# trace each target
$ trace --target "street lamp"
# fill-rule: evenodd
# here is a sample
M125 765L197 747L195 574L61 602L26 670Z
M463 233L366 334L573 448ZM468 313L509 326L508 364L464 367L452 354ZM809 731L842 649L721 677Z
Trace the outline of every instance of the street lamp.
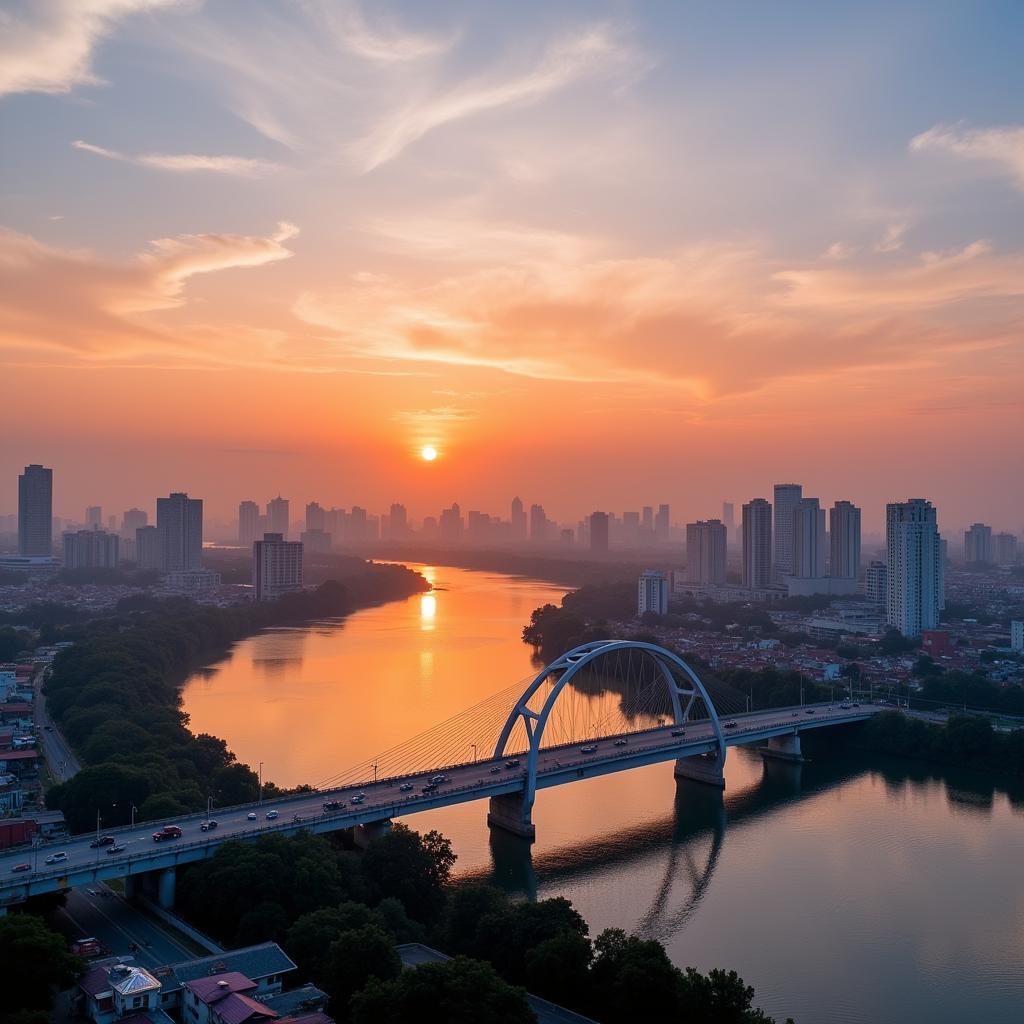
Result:
M374 784L376 784L377 776L378 765L375 761L373 764L374 779L373 777Z
M261 761L259 763L259 791L258 804L262 804L263 788L262 777L263 763L265 762Z
M130 810L130 819L131 827L134 828L135 822L135 816L138 810L136 806L132 803Z
M475 764L477 757L477 744L472 742L471 746L473 751L473 760Z

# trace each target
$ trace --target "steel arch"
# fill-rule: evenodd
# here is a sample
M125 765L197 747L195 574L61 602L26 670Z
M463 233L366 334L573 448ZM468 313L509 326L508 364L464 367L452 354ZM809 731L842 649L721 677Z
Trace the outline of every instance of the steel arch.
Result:
M567 652L546 666L533 680L523 693L510 713L496 744L494 758L505 756L505 747L516 724L521 718L529 741L524 807L528 815L535 799L538 761L542 735L550 713L564 686L583 668L601 656L620 650L640 650L652 655L660 670L672 703L674 722L680 725L685 723L693 702L698 695L703 699L718 742L717 763L724 768L727 748L723 732L711 697L697 675L683 659L665 648L641 641L627 640L602 640L581 645ZM546 680L556 673L561 673L538 713L529 708L528 702ZM672 668L679 669L693 683L690 689L679 686L672 673ZM680 698L686 698L685 707Z

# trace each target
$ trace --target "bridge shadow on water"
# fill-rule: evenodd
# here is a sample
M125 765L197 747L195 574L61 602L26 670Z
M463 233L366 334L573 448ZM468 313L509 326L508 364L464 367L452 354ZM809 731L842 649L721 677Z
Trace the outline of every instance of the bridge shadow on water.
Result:
M638 931L647 938L666 938L687 924L712 886L715 870L731 831L747 828L788 807L817 798L831 790L871 775L881 780L891 796L909 790L941 788L951 808L961 813L990 814L998 795L1005 795L1014 811L1024 814L1024 782L959 771L945 771L925 763L874 754L822 737L805 738L806 764L764 759L756 782L736 791L725 790L678 778L671 810L663 816L533 855L531 844L499 829L490 830L491 868L464 877L500 887L534 900L540 887L555 888L561 883L597 876L609 870L661 861L665 864L641 917ZM730 756L755 761L761 756L752 749L737 748Z

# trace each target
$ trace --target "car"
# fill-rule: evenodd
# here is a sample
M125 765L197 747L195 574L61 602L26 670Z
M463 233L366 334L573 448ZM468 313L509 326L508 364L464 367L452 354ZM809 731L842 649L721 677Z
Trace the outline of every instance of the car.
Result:
M520 766L520 759L514 758L515 759L510 759L505 762L505 769L512 769Z
M423 793L429 793L434 792L437 788L436 784L432 782L428 782L420 788Z
M31 864L27 862L23 862L14 865L11 869L11 871L16 873L30 871L31 869Z
M493 766L495 767L490 768L489 773L491 774L495 774L500 773L501 769L497 766Z
M356 805L362 804L365 800L365 793L361 793L351 798L351 804Z
M675 729L671 731L671 736L676 737L680 737L685 735L685 729L679 728L680 729Z
M44 725L44 731L50 732L54 731L52 725L48 724L45 724L47 725Z
M257 814L251 811L247 815L247 820L251 821L255 821L257 818Z
M614 742L614 746L619 747L626 746L628 741L624 738L620 738Z
M89 846L94 849L114 844L115 840L113 836L105 835L94 839L90 842Z
M799 717L799 713L794 711L794 712L791 713L791 717Z
M401 792L408 792L414 790L414 783L409 782L401 784L399 788Z
M737 728L737 722L727 722L723 725L725 729L733 729Z
M430 780L433 784L438 785L448 781L448 777L443 774L439 774L434 776Z
M585 754L589 754L594 752L598 749L596 744L590 744L584 746L580 748L580 752Z
M851 708L851 704L845 703L840 705L840 709L847 710Z
M806 715L811 715L815 714L815 710L813 709L807 709L805 712Z
M213 819L200 822L200 830L205 832L218 828L218 822Z
M334 800L330 800L323 803L323 811L335 811L345 807L345 801L336 800L336 799Z
M67 860L67 853L62 851L62 852L55 853L45 858L45 864L49 865L59 863Z
M114 855L119 854L125 852L126 846L122 844L116 844L107 848L107 855Z
M855 701L852 705L853 708L858 708L861 706L860 703L856 702Z
M271 810L266 812L265 816L266 820L276 820L279 816L279 812L276 810Z

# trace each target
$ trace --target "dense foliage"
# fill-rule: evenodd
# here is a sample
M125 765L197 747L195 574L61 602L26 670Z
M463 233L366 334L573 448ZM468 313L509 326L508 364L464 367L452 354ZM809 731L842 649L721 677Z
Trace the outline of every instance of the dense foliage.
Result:
M0 1016L5 1021L13 1020L30 1021L32 1010L44 1013L49 1010L54 992L73 983L81 968L81 961L69 953L64 938L50 929L41 919L27 914L11 914L0 919L0 985L4 994L4 1006Z
M996 731L988 718L965 715L954 715L943 725L933 724L895 712L881 712L865 723L860 734L861 741L870 749L885 753L924 759L955 765L1024 775L1024 728L1006 732Z
M341 583L328 581L315 590L288 595L275 602L221 608L197 605L185 599L158 600L144 595L123 600L114 616L89 622L81 640L58 655L45 686L48 710L85 765L83 771L47 793L47 806L62 810L73 833L94 827L98 811L107 826L128 823L134 805L138 820L154 820L204 808L209 797L219 806L255 799L259 790L256 773L238 762L222 740L206 735L193 736L181 708L179 687L188 673L224 652L232 642L263 627L340 616L357 607L418 592L428 586L420 576L401 567L373 565Z

